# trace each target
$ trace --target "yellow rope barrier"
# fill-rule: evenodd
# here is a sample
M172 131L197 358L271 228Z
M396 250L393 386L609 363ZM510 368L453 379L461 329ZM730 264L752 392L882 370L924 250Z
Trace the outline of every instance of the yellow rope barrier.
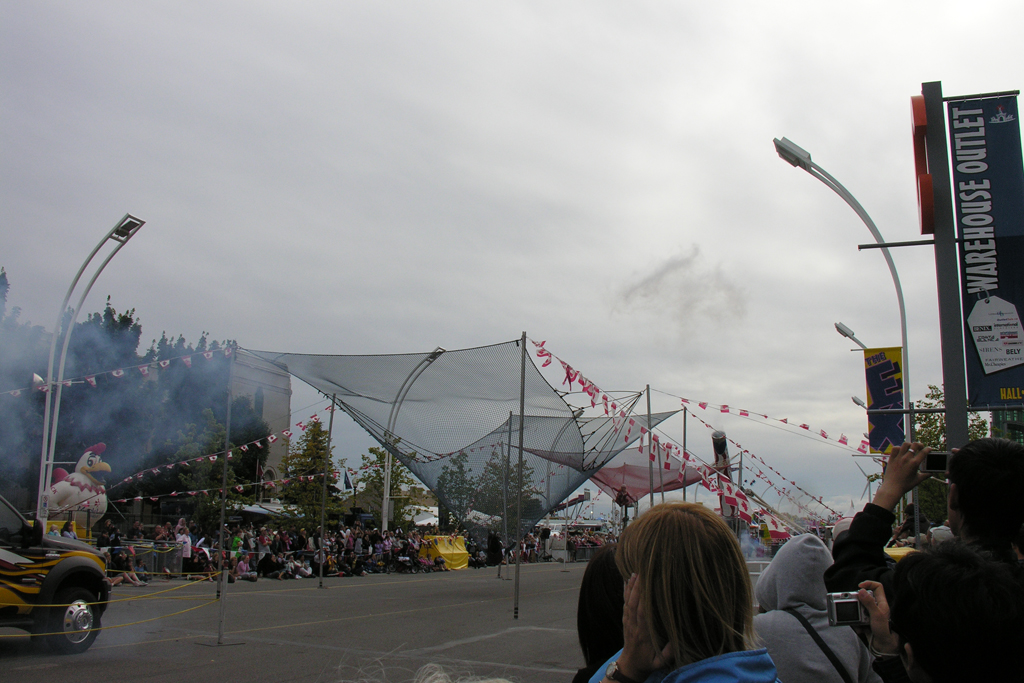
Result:
M118 602L125 602L129 601L150 599L160 595L196 585L197 583L193 582L150 593L141 594L136 596L107 600L105 603L95 602L82 603L87 605L104 604L110 604ZM43 608L66 607L66 604L38 604L16 603L0 603L0 607L9 606L14 606L18 607L29 606L35 608ZM213 573L208 576L216 576L217 573Z
M211 600L211 601L176 612L169 614L119 625L102 627L90 629L75 630L74 633L81 633L114 629L138 625L183 614L209 605L218 603L220 600ZM66 635L62 632L54 632L50 633L16 634L0 634L0 638L28 638L34 636Z

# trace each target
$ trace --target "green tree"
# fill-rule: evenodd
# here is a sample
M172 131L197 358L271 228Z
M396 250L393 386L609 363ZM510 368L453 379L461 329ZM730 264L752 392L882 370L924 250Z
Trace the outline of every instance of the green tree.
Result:
M507 526L510 534L514 534L517 505L521 500L523 519L540 516L542 505L538 497L540 491L531 484L534 477L534 469L524 462L522 474L523 488L517 492L518 484L518 456L506 458L501 450L494 450L476 483L476 493L473 509L491 517L489 527L496 531L502 531L506 526L504 518L507 514Z
M914 413L914 440L932 448L943 451L948 450L947 446L944 413ZM946 518L948 486L944 480L932 478L920 484L918 490L921 512L931 521L942 521ZM968 430L970 440L987 437L989 432L989 422L979 413L970 411ZM918 409L935 409L944 407L944 393L937 385L929 385L925 399L914 405Z
M182 492L206 491L187 498L195 502L192 518L203 531L215 539L219 525L221 505L220 489L222 484L224 463L221 456L214 461L207 459L187 464L178 474L178 483ZM175 462L194 458L223 450L225 432L224 426L216 421L211 411L206 411L205 422L200 432L195 425L189 425L187 432L182 435L183 444L173 456ZM227 467L226 516L236 513L242 505L252 501L252 488L247 488L240 492L235 487L239 485L232 468Z
M305 527L311 531L319 526L323 488L323 472L327 469L327 497L324 508L326 516L335 519L343 514L343 506L335 472L335 467L328 452L328 431L318 422L312 422L293 445L282 461L282 478L290 479L282 488L280 499L286 511L303 518Z
M436 492L439 498L445 502L444 512L452 514L459 525L464 524L467 516L473 504L476 486L467 467L468 457L465 452L461 452L454 456L444 465L436 484ZM439 506L439 522L446 522L447 514L443 514Z
M208 412L219 425L225 424L230 358L221 352L208 359L196 357L189 367L179 359L202 351L221 351L234 343L210 341L205 331L194 347L181 336L155 340L147 351L139 353L143 325L133 309L118 313L108 301L103 310L76 324L68 352L64 378L74 381L63 388L55 454L57 461L76 461L85 448L101 441L108 446L104 457L112 469L108 484L139 471L149 471L178 460L208 428ZM33 390L0 399L0 490L19 507L29 509L34 502L37 485L45 393ZM45 378L50 341L42 327L19 321L20 309L8 306L9 283L6 272L0 267L0 392L31 387L33 374ZM236 397L232 404L232 442L247 444L270 434L269 426L254 412L248 398ZM148 474L143 480L118 487L117 495L167 495L180 487L176 472ZM257 464L266 461L266 448L236 450L230 464L240 481L254 480ZM56 332L58 347L70 324L70 310ZM211 446L210 454L223 450L223 440ZM118 368L125 371L116 378L109 373Z
M358 503L363 509L372 514L378 527L382 524L381 510L383 498L387 451L379 447L370 447L367 454L361 456L362 465L357 477L360 490L357 495ZM424 492L409 469L397 458L391 457L392 467L390 491L394 508L394 519L389 524L389 528L409 528L416 510L411 504L413 499L422 497Z

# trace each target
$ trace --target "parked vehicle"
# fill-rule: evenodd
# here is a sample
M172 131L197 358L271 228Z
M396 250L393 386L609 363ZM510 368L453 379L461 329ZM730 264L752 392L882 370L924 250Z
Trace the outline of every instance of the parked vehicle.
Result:
M96 639L109 594L104 557L96 550L82 541L43 534L43 525L37 521L29 522L6 500L0 497L0 627L20 628L42 637L51 648L61 653L77 653L86 651Z

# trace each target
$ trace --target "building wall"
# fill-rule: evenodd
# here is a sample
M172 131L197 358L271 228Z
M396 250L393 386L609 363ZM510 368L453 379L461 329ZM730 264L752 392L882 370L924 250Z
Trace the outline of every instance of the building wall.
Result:
M236 396L246 395L252 398L254 409L269 425L272 433L278 433L288 428L291 420L290 402L292 393L289 374L271 363L247 353L243 350L238 350L235 361L232 379L232 393ZM281 470L281 462L287 453L288 439L280 439L269 447L268 457L264 470L266 479L277 478Z
M1024 444L1024 410L1018 409L1013 410L998 410L992 412L992 435L999 438L1005 438L1019 443Z

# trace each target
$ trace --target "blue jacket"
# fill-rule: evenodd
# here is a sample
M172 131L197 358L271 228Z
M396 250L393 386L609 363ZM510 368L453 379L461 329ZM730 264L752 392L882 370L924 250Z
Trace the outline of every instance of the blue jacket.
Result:
M696 662L669 672L657 671L651 674L644 683L779 683L775 666L765 648L760 649L728 653ZM619 657L621 650L605 663L591 679L588 683L601 683L608 665Z

